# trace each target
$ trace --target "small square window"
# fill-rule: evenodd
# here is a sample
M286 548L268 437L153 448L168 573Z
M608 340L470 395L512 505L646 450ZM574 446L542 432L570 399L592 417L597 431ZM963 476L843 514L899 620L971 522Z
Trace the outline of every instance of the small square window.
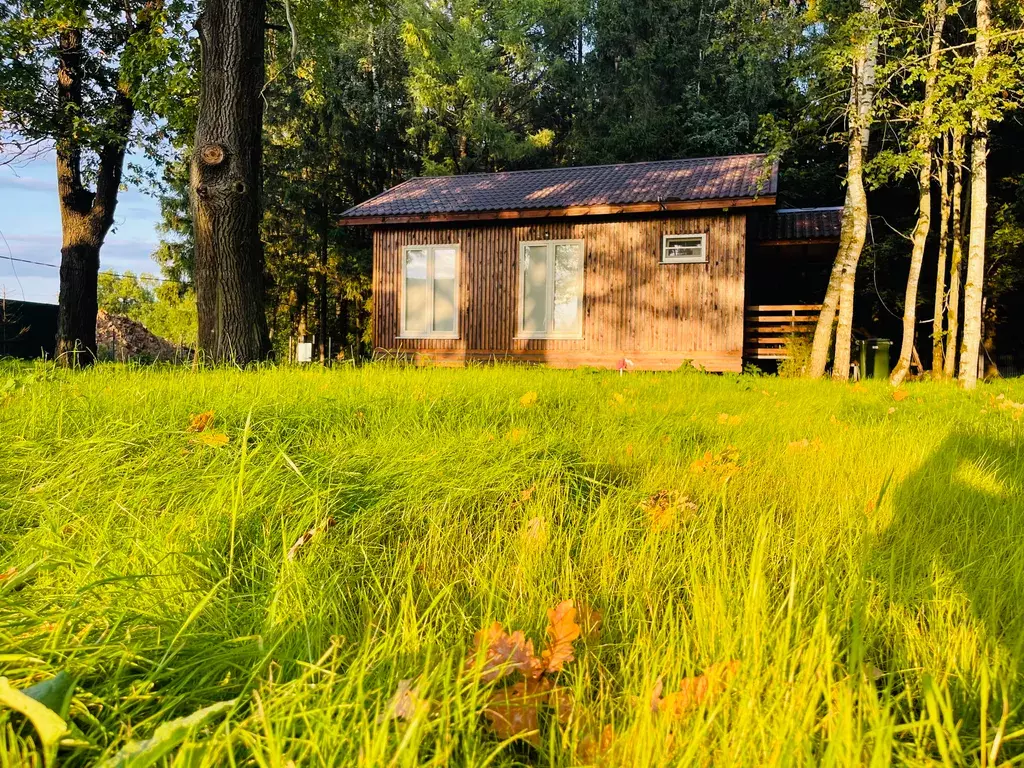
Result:
M665 235L663 239L662 262L667 264L678 263L707 263L706 244L706 234L691 234L679 235Z

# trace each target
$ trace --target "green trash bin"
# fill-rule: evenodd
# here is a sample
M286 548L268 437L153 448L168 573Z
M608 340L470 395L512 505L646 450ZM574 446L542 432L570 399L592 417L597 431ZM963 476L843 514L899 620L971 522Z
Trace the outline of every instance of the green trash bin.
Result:
M867 339L856 341L860 366L861 378L883 379L888 378L890 371L890 351L893 341L886 339Z

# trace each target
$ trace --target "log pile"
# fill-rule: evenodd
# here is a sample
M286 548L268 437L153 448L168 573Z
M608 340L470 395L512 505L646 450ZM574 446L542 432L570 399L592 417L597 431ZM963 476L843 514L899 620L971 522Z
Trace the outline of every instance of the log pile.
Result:
M150 332L143 324L124 316L110 314L101 309L97 316L97 345L99 359L114 360L121 362L132 361L151 361L178 362L188 360L191 355L191 350L174 344Z

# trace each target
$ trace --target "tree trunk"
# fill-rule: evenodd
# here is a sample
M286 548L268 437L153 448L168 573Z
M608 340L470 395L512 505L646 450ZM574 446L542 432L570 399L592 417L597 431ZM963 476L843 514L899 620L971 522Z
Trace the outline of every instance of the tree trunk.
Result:
M83 66L84 60L83 29L62 29L58 41L58 137L55 145L58 192L62 224L62 240L56 357L59 364L72 367L91 365L97 354L96 331L98 276L101 246L113 222L121 180L128 133L134 116L134 104L121 85L115 93L108 123L103 126L113 138L99 149L95 191L87 190L82 177L82 148L75 123L82 111L83 99Z
M933 310L932 339L933 345L932 374L933 378L943 377L944 359L943 319L945 310L945 299L951 205L949 182L949 167L951 155L951 143L948 131L943 136L942 154L939 163L940 205L939 238L939 247L937 261Z
M918 218L913 232L911 261L905 296L901 350L897 364L890 378L890 383L895 387L899 386L908 375L916 337L916 315L919 284L927 238L931 227L933 146L934 142L932 121L934 110L935 90L938 74L940 53L946 13L946 0L939 0L936 7L923 94L922 111L919 124L916 150L920 158L918 174L919 196L919 207Z
M983 356L982 366L985 379L997 378L1001 375L996 362L997 344L997 317L995 308L987 298L983 300L982 342Z
M972 119L970 219L968 261L964 293L964 327L960 358L960 381L967 390L975 387L977 381L982 329L983 291L987 210L987 148L988 120L979 110L975 110ZM984 90L988 66L990 26L990 0L977 0L977 26L973 81L972 87L979 92Z
M960 319L959 314L961 287L961 275L963 252L963 202L962 198L965 133L960 129L954 129L952 154L953 162L953 189L951 205L952 211L952 248L947 305L947 333L943 373L945 378L952 379L956 374L957 353L960 336Z
M262 91L265 79L264 30L266 0L208 0L198 22L202 58L199 112L191 169L191 195L195 243L195 274L199 328L199 349L206 359L216 362L231 362L243 365L266 358L270 351L264 303L264 255L260 232L262 179Z
M877 32L873 25L859 49L852 66L849 117L850 122L847 176L847 189L842 220L842 230L839 248L815 331L808 371L810 378L819 378L824 375L832 336L832 328L838 312L833 377L844 380L849 376L851 335L856 268L866 239L868 218L867 200L863 179L863 166L870 135L878 41ZM873 0L862 0L861 8L873 20L878 12Z
M324 207L321 212L321 219L319 226L317 246L318 258L318 266L316 280L316 289L318 344L319 359L324 364L328 364L328 327L329 323L328 292L329 223L328 218L329 214L326 205L327 201L323 200Z

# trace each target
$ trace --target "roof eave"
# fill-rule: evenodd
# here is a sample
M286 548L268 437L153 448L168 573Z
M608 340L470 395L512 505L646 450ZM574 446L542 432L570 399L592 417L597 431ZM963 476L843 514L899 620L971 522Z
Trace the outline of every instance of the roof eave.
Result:
M526 219L628 214L775 206L776 194L751 197L645 203L509 210L391 215L361 215L343 216L340 223L346 226L381 226L395 224L434 223L465 221L496 221Z

